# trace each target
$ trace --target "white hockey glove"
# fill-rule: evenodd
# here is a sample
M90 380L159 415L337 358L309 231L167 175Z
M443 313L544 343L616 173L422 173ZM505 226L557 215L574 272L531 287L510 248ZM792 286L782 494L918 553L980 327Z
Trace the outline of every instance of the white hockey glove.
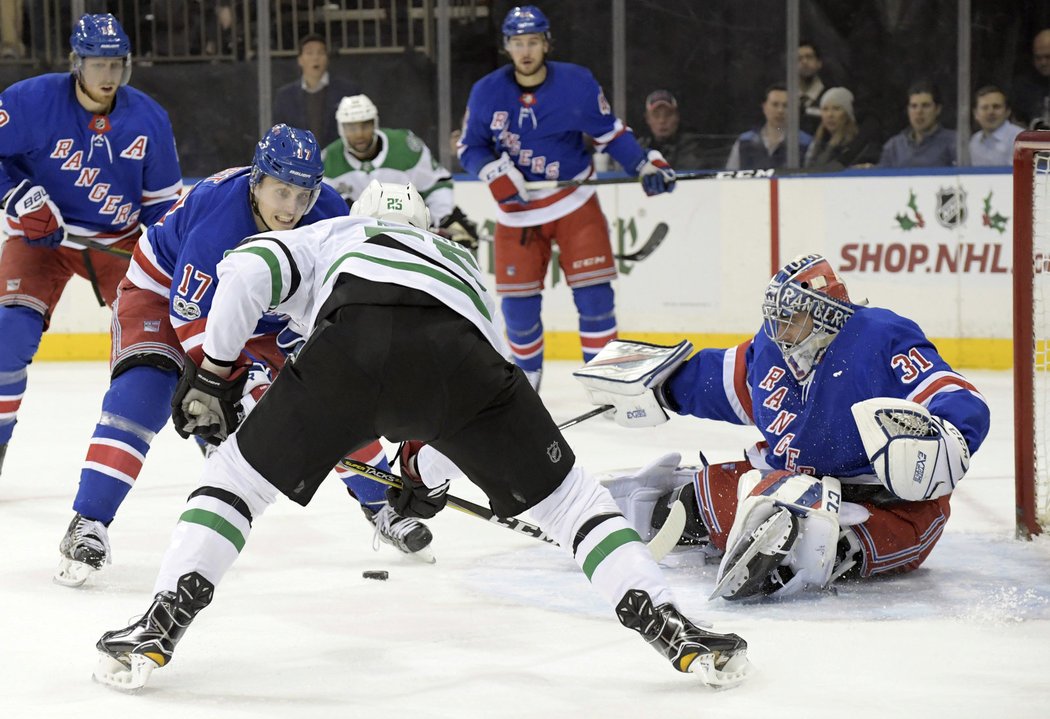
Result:
M959 430L946 420L934 416L923 406L907 400L885 397L879 397L855 403L851 408L864 447L878 477L886 488L899 498L909 501L921 501L937 498L951 493L967 471L970 459L968 445Z
M694 347L686 339L675 346L665 346L621 340L613 340L585 365L572 374L586 387L590 401L597 405L612 405L615 422L626 427L642 427L655 426L667 421L668 416L657 396L658 388L688 356Z
M498 203L515 202L526 203L530 200L524 177L507 154L503 153L500 158L483 166L479 173L479 179L487 184L492 195Z
M674 190L676 179L676 175L673 169L658 150L649 150L645 163L639 169L639 177L646 195L651 196L667 192L668 193Z
M738 484L738 508L711 598L722 597L735 600L766 596L785 597L810 589L822 589L830 583L836 560L836 551L840 532L841 484L835 477L817 478L781 470L770 472L751 470L741 477Z

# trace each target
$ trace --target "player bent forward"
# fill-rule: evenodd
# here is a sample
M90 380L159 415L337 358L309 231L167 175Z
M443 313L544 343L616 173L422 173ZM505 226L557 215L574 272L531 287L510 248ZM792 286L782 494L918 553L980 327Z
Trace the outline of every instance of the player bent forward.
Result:
M680 671L698 673L708 685L735 685L750 671L743 638L701 630L679 612L661 572L608 493L583 469L522 372L504 359L505 342L493 325L494 304L472 255L462 247L419 228L429 228L428 210L413 186L376 185L360 197L353 213L374 216L337 218L294 230L255 235L220 263L203 364L184 374L174 401L175 413L191 418L184 427L229 427L228 371L220 363L236 360L251 328L266 309L286 313L312 331L298 357L283 370L255 408L206 463L200 486L191 496L162 563L153 603L139 622L101 636L97 681L128 690L144 686L152 669L166 664L195 615L212 601L213 590L240 553L255 522L280 493L306 506L332 465L352 449L383 436L393 441L424 439L458 465L486 493L496 514L505 518L530 510L536 522L572 554L624 625L637 631ZM447 479L426 484L409 479L406 488L392 498L400 513L429 518L446 504Z
M661 458L634 475L606 483L633 525L645 538L667 518L669 506L681 499L690 517L680 543L698 545L715 554L724 551L714 595L732 599L767 596L785 597L807 589L823 589L840 576L863 577L908 572L920 566L938 541L949 516L951 495L989 430L989 407L973 385L949 366L915 323L886 309L856 305L827 260L816 254L794 259L775 275L765 291L762 332L733 349L703 349L687 362L688 342L671 349L618 341L577 373L596 403L616 405L616 421L627 426L656 424L667 419L667 412L757 426L764 438L741 461L698 468L679 468L677 454ZM612 375L610 367L625 366L624 355L647 356L649 365Z

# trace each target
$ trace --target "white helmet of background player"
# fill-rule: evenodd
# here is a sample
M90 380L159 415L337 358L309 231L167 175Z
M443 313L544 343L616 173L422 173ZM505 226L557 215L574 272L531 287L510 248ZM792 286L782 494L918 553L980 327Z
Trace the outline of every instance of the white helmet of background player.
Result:
M762 307L765 333L779 348L790 370L797 381L802 382L811 377L815 365L819 363L831 342L854 312L854 306L851 302L845 285L826 259L817 253L797 257L782 268L772 279L767 287Z
M430 213L422 197L412 184L383 183L373 179L350 209L350 215L365 216L400 224L411 225L428 231L431 223Z
M375 131L379 129L378 116L378 109L368 96L361 94L352 96L343 97L337 108L335 116L338 124L340 135L346 148L356 154L365 154L373 148L378 139ZM371 123L370 127L358 123Z

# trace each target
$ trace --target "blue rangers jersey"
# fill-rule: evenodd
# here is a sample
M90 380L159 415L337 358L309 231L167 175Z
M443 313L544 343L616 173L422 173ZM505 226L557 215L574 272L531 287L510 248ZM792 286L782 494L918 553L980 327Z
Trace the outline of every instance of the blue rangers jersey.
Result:
M665 387L682 414L757 426L768 446L758 446L759 458L772 468L839 478L846 482L878 484L850 410L854 403L879 396L906 399L925 406L931 413L952 423L963 435L972 454L978 449L987 434L990 420L989 408L978 390L944 361L916 323L883 308L858 307L829 346L808 384L800 385L789 371L779 349L762 331L734 349L700 351L672 376Z
M44 188L58 207L70 234L96 238L97 242L108 245L136 232L140 223L148 225L160 218L177 198L183 186L171 124L165 111L150 97L127 85L118 88L113 111L108 115L94 115L81 106L75 95L75 80L71 74L47 74L15 83L0 93L0 196L25 179ZM84 249L80 245L65 243L69 248Z
M171 323L186 351L201 345L215 289L216 267L226 253L247 237L258 233L249 200L249 167L228 169L204 179L182 196L163 218L149 228L137 245L126 277L139 288L150 290L168 298ZM321 220L348 214L347 204L333 188L323 184L318 200L298 226L308 225ZM266 316L259 322L253 336L281 331L286 322L275 316Z
M584 133L593 138L597 149L606 151L630 172L638 173L648 154L639 145L630 129L614 116L599 84L589 70L572 63L546 62L547 78L539 86L525 89L516 82L513 65L507 65L485 76L474 85L469 96L463 132L458 148L459 161L467 171L477 175L484 166L507 153L527 181L583 179L594 173ZM530 201L525 205L506 203L498 208L498 222L508 226L535 226L563 217L581 206L595 194L593 186L530 192Z

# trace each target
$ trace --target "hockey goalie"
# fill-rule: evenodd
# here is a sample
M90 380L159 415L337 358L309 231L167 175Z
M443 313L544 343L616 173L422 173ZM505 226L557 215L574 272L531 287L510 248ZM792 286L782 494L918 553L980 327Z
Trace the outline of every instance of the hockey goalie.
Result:
M683 468L676 453L661 457L639 471L604 481L641 537L653 536L677 502L685 506L687 521L678 544L696 546L721 559L713 596L731 600L789 596L805 590L822 590L841 577L860 578L912 571L923 563L937 543L949 517L951 496L989 430L989 408L976 387L949 366L916 323L891 311L852 302L842 280L823 256L806 254L790 262L771 279L762 302L763 326L753 337L730 349L704 349L687 359L692 348L687 341L671 348L616 340L575 374L595 404L612 406L613 418L623 426L651 426L667 421L671 413L755 426L763 437L736 462Z

